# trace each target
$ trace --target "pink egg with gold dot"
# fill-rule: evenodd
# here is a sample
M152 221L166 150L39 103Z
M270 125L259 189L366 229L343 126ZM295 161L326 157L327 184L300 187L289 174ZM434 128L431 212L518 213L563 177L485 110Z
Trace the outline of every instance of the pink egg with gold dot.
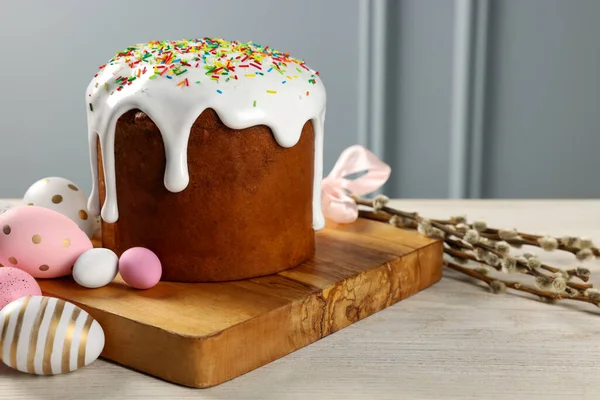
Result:
M34 278L24 271L17 268L5 267L0 269L0 310L13 301L26 296L40 296L42 295L40 287Z
M162 266L160 261L156 254L150 250L142 247L136 247L126 250L120 257L118 266L121 276L125 282L133 288L142 289L148 289L156 285L160 280L162 273Z
M67 217L55 211L46 208L35 206L19 206L11 209L0 216L0 262L3 266L21 269L36 278L53 278L69 275L75 262L80 255L94 246L86 234L77 224Z

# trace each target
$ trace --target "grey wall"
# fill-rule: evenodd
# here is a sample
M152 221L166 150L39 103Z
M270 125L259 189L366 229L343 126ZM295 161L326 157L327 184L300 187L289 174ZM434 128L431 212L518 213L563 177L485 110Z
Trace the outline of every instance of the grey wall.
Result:
M356 143L357 79L358 0L304 0L300 1L262 0L243 1L155 0L104 0L97 2L74 0L19 0L0 2L0 37L2 44L0 59L1 90L0 101L0 197L21 197L32 182L46 176L60 176L73 180L89 192L91 186L87 147L84 91L98 67L112 57L117 50L139 42L209 36L268 44L272 47L306 60L309 65L319 71L328 91L328 105L326 125L325 168L327 172L343 148Z
M328 92L325 153L325 172L329 170L342 149L357 142L368 146L393 166L393 174L384 191L394 197L599 197L600 187L594 179L600 163L595 153L600 144L600 0L303 0L299 2L276 0L169 1L107 0L95 3L77 0L22 0L0 3L0 20L2 93L0 99L0 197L21 196L30 183L43 176L56 175L70 178L88 190L90 186L83 92L95 70L122 47L147 40L207 36L261 42L307 60L310 65L320 70Z
M598 148L600 150L600 23L600 1L594 0L512 0L492 2L491 10L488 112L486 136L483 194L488 197L600 197Z
M388 47L390 55L388 71L389 81L387 97L384 158L393 166L393 173L385 193L394 193L394 196L423 198L432 197L446 197L449 191L447 166L450 160L448 151L452 81L452 56L453 2L442 0L389 2L388 25L390 33Z
M376 0L371 3L386 10L384 24L373 16L370 24L385 27L386 45L389 52L384 93L386 121L379 131L371 130L365 143L372 146L377 142L379 153L392 165L393 174L384 191L395 196L410 197L455 197L455 193L463 193L458 197L519 198L546 197L575 198L600 196L597 173L600 168L600 158L596 155L600 142L600 0L387 0ZM464 84L455 85L460 74L457 65L469 75ZM461 101L467 113L461 126L461 119ZM461 38L466 38L466 48L461 48Z

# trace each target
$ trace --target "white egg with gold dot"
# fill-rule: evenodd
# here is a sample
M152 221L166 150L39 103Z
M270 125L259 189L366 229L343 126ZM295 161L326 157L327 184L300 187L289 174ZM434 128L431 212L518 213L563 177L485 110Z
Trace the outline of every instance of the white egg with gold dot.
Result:
M98 223L97 219L90 215L87 210L87 196L76 184L64 178L58 177L48 177L39 180L30 186L23 198L24 203L28 205L33 205L46 208L51 209L64 215L72 220L86 233L88 237L92 237L98 228Z

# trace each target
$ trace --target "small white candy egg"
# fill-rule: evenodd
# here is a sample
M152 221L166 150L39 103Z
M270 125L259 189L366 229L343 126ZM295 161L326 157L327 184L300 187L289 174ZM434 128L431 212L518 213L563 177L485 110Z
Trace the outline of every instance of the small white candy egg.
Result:
M51 209L60 213L66 216L72 220L91 238L98 229L98 223L97 219L87 213L87 196L79 187L72 182L64 178L58 177L47 177L39 180L29 187L24 196L23 200L25 204L38 206Z
M83 253L75 262L72 274L75 281L80 285L87 288L98 288L107 285L116 277L118 270L118 256L111 250L103 248L94 248Z

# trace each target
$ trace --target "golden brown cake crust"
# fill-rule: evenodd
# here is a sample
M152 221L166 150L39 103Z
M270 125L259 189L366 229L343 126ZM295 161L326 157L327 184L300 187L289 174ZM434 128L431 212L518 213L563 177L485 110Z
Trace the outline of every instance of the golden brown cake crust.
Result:
M102 223L103 245L119 254L131 247L140 246L149 248L157 254L163 265L163 280L174 281L203 282L235 280L272 274L300 264L314 253L314 232L312 226L312 202L314 159L314 131L310 120L304 125L299 143L289 149L278 146L269 127L259 125L239 131L227 128L212 109L207 109L198 118L192 127L188 145L188 165L190 180L188 187L180 193L171 193L164 187L165 155L163 142L157 127L148 117L136 118L137 110L130 111L121 117L117 123L115 141L115 160L119 218L115 224ZM101 154L99 150L99 173L100 199L103 204L105 193Z

